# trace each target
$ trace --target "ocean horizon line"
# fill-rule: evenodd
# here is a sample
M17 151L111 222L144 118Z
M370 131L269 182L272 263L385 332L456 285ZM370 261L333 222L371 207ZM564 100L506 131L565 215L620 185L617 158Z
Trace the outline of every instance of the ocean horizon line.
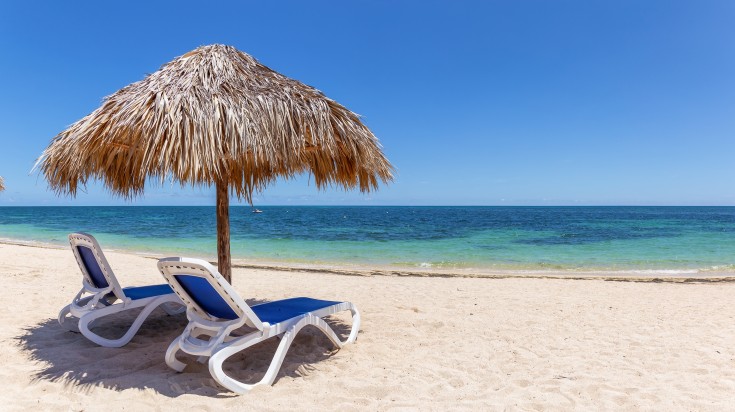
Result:
M395 207L406 208L525 208L735 208L735 205L727 205L705 204L701 205L653 204L589 204L581 205L577 204L543 205L517 205L513 204L503 205L464 205L460 204L454 205L404 205L382 204L367 204L365 205L355 204L261 204L255 205L231 204L229 208L290 207L324 207L347 208ZM18 205L0 204L0 208L37 207L41 208L50 207L109 207L114 208L118 207L123 208L146 207L174 207L178 208L211 207L215 207L215 204L187 205L150 205L146 204L142 205L116 205L102 204L87 205L83 204L79 205Z

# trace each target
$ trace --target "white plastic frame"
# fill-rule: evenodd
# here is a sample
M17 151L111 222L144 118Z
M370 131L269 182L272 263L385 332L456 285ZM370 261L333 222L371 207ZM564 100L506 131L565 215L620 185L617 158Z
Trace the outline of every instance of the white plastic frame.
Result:
M271 325L261 321L247 304L213 266L204 260L180 257L159 259L158 268L182 301L187 305L187 315L189 323L181 336L172 342L166 353L166 363L173 369L181 373L186 365L175 357L179 350L198 357L201 363L208 357L209 370L214 379L224 387L239 394L245 393L258 385L272 385L288 350L295 337L302 328L308 325L313 325L323 331L338 348L355 341L360 327L360 314L356 306L349 302L343 302ZM281 335L281 341L266 373L261 380L253 384L247 384L229 377L223 370L223 362L236 353L265 340ZM225 320L212 317L197 304L175 278L174 275L188 275L204 278L224 299L239 318L232 320ZM353 322L351 331L347 339L342 341L322 318L346 310L351 311ZM230 334L246 324L257 330L243 336L235 337ZM198 339L200 335L209 336L208 340Z
M160 305L170 315L183 312L184 308L178 306L183 305L175 293L171 293L134 300L126 296L108 263L96 239L91 235L82 232L69 234L69 239L71 247L83 276L83 285L70 304L61 309L58 316L59 324L69 330L82 333L86 338L99 345L107 347L121 347L128 343L137 332L150 313ZM91 331L94 322L102 317L140 307L144 308L121 338L113 339L105 338ZM94 288L91 276L88 272L76 246L84 246L91 250L108 284L106 288Z

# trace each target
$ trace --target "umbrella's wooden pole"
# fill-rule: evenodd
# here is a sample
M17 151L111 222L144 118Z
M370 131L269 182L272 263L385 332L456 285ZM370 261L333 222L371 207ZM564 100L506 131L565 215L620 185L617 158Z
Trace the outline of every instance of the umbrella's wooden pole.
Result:
M229 213L229 191L227 182L218 181L216 185L216 202L217 224L217 235L218 269L221 274L228 282L232 283L231 276L230 236Z

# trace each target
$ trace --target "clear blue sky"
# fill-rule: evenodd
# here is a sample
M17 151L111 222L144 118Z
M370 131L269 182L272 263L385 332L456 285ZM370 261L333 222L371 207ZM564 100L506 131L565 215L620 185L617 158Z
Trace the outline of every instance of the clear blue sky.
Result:
M100 105L102 98L158 69L163 64L201 45L220 43L236 46L275 70L313 86L363 116L398 171L396 182L368 196L339 190L317 191L306 176L290 182L279 182L255 197L255 204L547 205L606 204L735 205L735 1L718 1L380 1L204 2L122 1L45 1L5 0L0 5L0 174L6 178L7 191L0 194L0 205L165 205L172 204L215 205L212 188L181 188L177 183L148 187L145 196L131 203L112 196L97 182L74 199L56 197L40 174L28 175L35 160L55 135Z

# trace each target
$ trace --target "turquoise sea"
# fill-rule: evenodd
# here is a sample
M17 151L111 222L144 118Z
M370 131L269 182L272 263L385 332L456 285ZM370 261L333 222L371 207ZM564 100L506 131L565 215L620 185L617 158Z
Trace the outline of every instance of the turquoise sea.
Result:
M693 273L735 273L735 207L311 207L259 206L263 213L252 213L249 207L231 207L232 258L245 261L342 266L389 267L404 269L531 271L605 271ZM216 220L214 207L0 207L0 241L19 241L67 245L66 235L73 231L86 231L96 236L104 248L164 255L196 256L216 260Z

